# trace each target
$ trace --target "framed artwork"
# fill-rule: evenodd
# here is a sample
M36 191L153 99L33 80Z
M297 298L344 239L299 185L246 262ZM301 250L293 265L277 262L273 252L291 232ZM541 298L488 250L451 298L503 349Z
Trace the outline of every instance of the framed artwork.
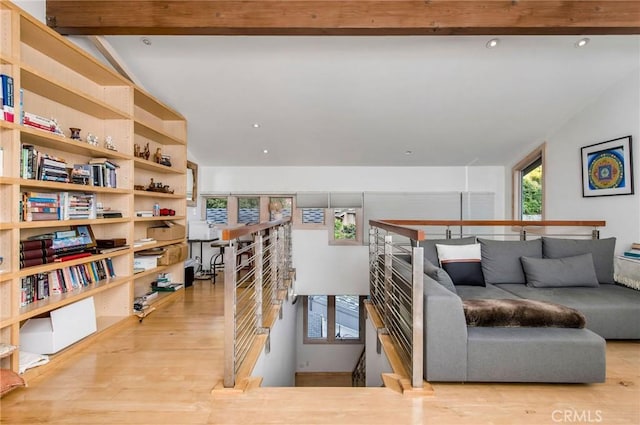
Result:
M589 197L633 194L632 145L632 136L628 136L587 146L581 148L582 166L582 177L583 197Z

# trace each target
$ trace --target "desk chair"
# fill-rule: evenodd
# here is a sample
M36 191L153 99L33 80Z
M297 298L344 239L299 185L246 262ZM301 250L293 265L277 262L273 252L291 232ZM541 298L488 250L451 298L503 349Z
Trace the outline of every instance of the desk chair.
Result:
M225 266L224 261L224 256L225 248L229 245L229 241L214 241L211 245L212 248L218 248L219 250L218 254L213 254L210 260L210 268L212 279L212 283L215 284L217 271L224 271ZM237 265L242 264L242 257L246 256L248 262L253 254L253 250L251 249L240 254L237 259ZM253 243L253 240L247 239L248 240L238 239L236 243L238 250L242 249L245 246Z

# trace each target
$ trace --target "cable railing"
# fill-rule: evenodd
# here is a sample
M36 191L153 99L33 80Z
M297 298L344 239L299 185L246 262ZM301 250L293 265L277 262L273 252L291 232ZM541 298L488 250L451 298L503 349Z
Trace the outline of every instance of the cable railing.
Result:
M423 317L424 304L423 297L424 270L423 241L430 239L439 239L432 234L443 235L448 239L470 235L482 235L494 237L515 237L525 241L529 235L563 236L599 238L599 228L605 226L605 221L547 220L543 221L491 220L370 220L369 252L370 300L384 326L377 332L389 335L396 352L414 388L423 388L424 348ZM491 227L507 229L491 233L476 232L477 229L486 229ZM584 232L584 228L591 228L588 233ZM438 228L441 230L433 233L431 231ZM429 230L429 239L425 236ZM557 230L554 234L551 229Z
M249 226L245 226L223 230L221 238L229 243L224 252L225 294L224 316L225 320L225 343L224 356L225 362L224 387L235 387L240 370L247 360L252 347L258 335L268 333L267 319L275 304L280 303L279 291L287 289L285 280L291 267L291 226L290 219L283 219Z

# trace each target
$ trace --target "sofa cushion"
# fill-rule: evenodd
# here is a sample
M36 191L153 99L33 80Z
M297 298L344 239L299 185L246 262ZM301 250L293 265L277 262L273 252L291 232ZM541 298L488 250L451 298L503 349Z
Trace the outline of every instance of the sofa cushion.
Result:
M495 285L485 283L485 286L457 286L456 289L457 294L462 300L477 299L521 299L521 297L504 290Z
M465 245L472 244L476 243L476 239L474 235L470 237L455 239L437 239L420 241L420 246L423 247L423 252L424 258L428 260L434 264L439 264L438 253L437 254L436 244L449 245Z
M441 267L448 273L455 285L485 286L481 265L481 253L480 244L462 245L448 245L436 244L436 246Z
M523 257L521 259L522 264L526 278L527 286L538 288L553 287L573 287L578 286L595 287L599 286L591 253L569 257L553 259L547 259Z
M543 258L559 258L575 256L588 253L592 254L595 268L599 283L614 283L614 254L616 238L598 239L585 240L542 237Z
M513 284L501 284L496 286L506 291L523 298L554 302L576 309L585 315L587 328L607 339L640 339L640 292L623 286L608 284L602 284L596 287L531 288L525 285Z
M585 317L577 310L558 304L533 300L519 299L476 299L463 301L463 307L466 321L468 326L496 327L552 327L575 328L585 328Z
M518 283L525 284L526 282L521 262L519 257L542 258L542 241L538 239L526 241L502 241L478 238L481 245L482 260L481 264L484 277L486 283L494 284L503 283Z
M423 261L423 265L424 273L437 282L452 292L457 293L456 289L452 280L448 273L443 269L435 265L425 258Z

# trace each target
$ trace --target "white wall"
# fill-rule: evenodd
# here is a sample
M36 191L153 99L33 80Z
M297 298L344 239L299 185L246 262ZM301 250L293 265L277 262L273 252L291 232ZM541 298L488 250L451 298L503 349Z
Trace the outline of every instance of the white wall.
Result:
M291 303L291 298L287 301L283 301L282 308L282 319L277 321L271 330L270 337L270 352L263 351L257 362L252 375L263 377L262 387L288 386L295 386L296 358L296 347L290 342L296 340L297 316L297 311L301 305L300 298L295 305Z
M617 240L616 249L618 253L629 248L630 243L640 241L640 188L638 184L640 171L640 68L617 83L570 119L561 127L547 137L546 176L546 211L548 219L603 219L607 222L606 226L601 232L601 237L615 236ZM632 134L633 142L634 181L635 195L582 198L580 148L592 144L606 141Z
M46 4L45 0L12 0L12 2L36 18L45 24Z

